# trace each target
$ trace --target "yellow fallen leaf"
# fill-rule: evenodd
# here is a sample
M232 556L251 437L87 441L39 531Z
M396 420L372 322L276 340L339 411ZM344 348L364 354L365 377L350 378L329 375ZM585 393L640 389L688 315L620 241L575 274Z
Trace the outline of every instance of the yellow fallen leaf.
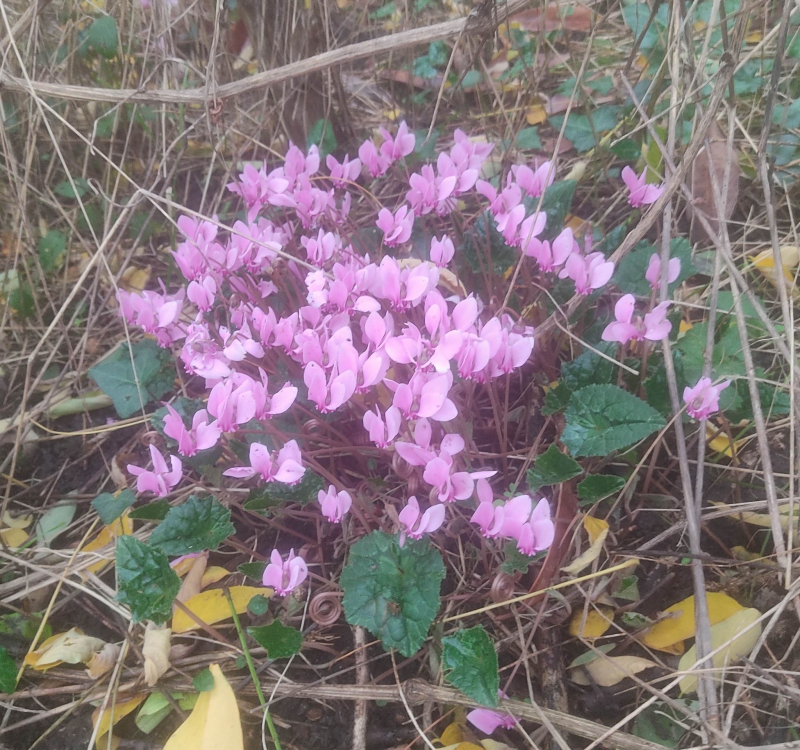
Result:
M722 454L731 459L749 442L750 438L746 437L732 442L726 433L718 432L711 424L706 424L706 435L708 448L712 451Z
M547 121L547 112L545 106L541 104L535 104L530 106L526 110L526 120L529 125L537 125Z
M0 537L2 537L2 541L10 548L14 549L18 548L28 541L29 536L24 529L18 528L6 528L0 530Z
M192 570L197 560L202 557L207 557L207 551L199 554L187 555L172 562L170 565L177 575L182 578L191 570Z
M130 265L123 273L119 282L119 287L126 291L133 292L140 292L145 289L149 281L151 273L150 268L142 269Z
M657 650L663 650L695 635L695 596L690 596L664 610L663 614L669 617L658 622L646 633L641 638L642 643L650 648ZM708 592L706 596L710 622L712 626L728 618L744 608L729 596L721 592Z
M601 636L606 633L613 623L613 610L608 607L601 607L597 609L593 608L589 610L584 620L584 609L578 609L574 612L569 624L569 632L572 636L582 638L588 640L592 640Z
M7 511L6 511L3 516L2 520L4 525L10 528L23 529L27 528L32 522L34 515L30 514L14 517Z
M114 666L118 658L121 651L121 644L106 643L101 650L94 654L87 663L87 674L93 679L97 679L111 670Z
M732 511L731 517L750 524L766 528L771 528L771 520L769 514L764 514L745 511L740 512ZM779 506L780 524L784 531L788 531L791 524L790 519L792 508L789 504ZM793 508L794 524L796 529L800 516L800 507ZM719 502L714 502L715 507L734 510L729 505Z
M583 525L590 540L590 547L569 565L562 568L562 571L572 575L576 575L598 558L602 550L604 542L608 534L609 528L608 523L601 519L597 519L591 516L585 516L583 520Z
M201 590L227 577L231 573L226 569L219 566L209 566L206 570L201 579Z
M94 654L102 649L106 644L103 640L85 635L79 628L73 628L66 632L54 635L46 640L34 651L27 654L24 659L25 665L33 667L36 671L43 671L63 663L76 664L80 662L88 662Z
M181 566L187 561L190 566L186 573L176 598L176 602L185 602L200 593L202 589L202 579L207 569L208 553L205 552L201 554L181 561L175 567ZM176 604L173 604L173 613L179 610Z
M110 525L104 527L98 534L81 548L80 552L84 553L97 551L109 546L109 553L108 557L90 565L85 570L91 573L97 573L110 563L114 558L113 551L109 545L120 536L125 535L130 535L133 530L133 520L129 518L129 510L127 510Z
M144 674L145 682L149 687L153 687L161 676L170 668L170 640L171 632L169 628L155 626L153 623L148 623L145 633L142 651L144 658Z
M108 738L106 737L112 726L118 724L120 720L132 712L146 699L148 695L138 695L125 701L117 699L112 708L110 704L102 712L99 707L93 712L92 717L93 726L97 728L95 747L99 750L105 750L108 746ZM120 740L112 735L112 748L116 748Z
M682 319L679 323L679 327L678 338L680 338L693 328L693 324Z
M586 664L579 670L574 671L570 678L575 684L586 685L593 683L603 687L609 687L615 685L624 679L652 667L658 666L655 662L645 658L634 656L624 656L612 657L603 655L598 658ZM587 677L586 672L591 676L591 680Z
M196 595L185 602L185 606L201 620L207 624L213 624L232 617L231 610L223 589L213 589ZM237 615L245 612L250 601L255 595L272 596L273 590L269 587L231 586L229 589ZM174 612L172 623L172 631L177 634L186 632L200 627L183 610L179 609Z
M798 291L794 286L794 270L800 263L800 250L795 246L788 245L781 247L781 255L783 275L787 287L794 296L798 296ZM758 271L773 285L777 287L779 275L776 269L774 256L771 247L754 256L750 256L750 260Z
M164 750L230 750L243 750L244 746L239 711L235 696L228 682L217 664L211 664L209 668L214 678L214 686L212 690L201 693L190 716L167 741Z
M462 742L464 739L464 734L462 725L457 722L453 722L447 726L439 739L442 745L446 746L456 744Z
M750 653L761 635L760 611L751 608L741 610L711 627L711 647L714 651L730 641L729 645L722 649L712 657L712 663L715 670L714 676L717 680L720 676L716 670L721 670ZM681 659L678 667L679 671L686 671L692 668L697 660L696 647L692 646ZM697 675L688 673L679 683L681 693L695 692L697 688Z

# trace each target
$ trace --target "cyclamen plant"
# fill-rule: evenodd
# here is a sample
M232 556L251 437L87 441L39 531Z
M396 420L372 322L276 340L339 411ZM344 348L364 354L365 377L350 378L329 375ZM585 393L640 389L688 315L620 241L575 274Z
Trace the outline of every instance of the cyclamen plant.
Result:
M497 469L482 465L469 438L457 431L464 423L464 392L509 375L528 363L534 348L534 328L505 310L493 315L478 295L466 293L450 271L463 237L463 205L489 212L505 242L531 260L547 280L571 279L576 293L585 296L607 285L615 265L594 249L589 231L581 248L568 227L555 234L537 203L556 175L552 162L516 165L498 188L480 177L493 147L455 130L453 147L405 178L403 161L415 149L415 138L403 122L394 136L382 129L383 143L363 142L356 158L327 156L328 176L321 173L321 158L316 145L304 152L291 144L281 167L247 165L228 189L243 199L247 215L222 236L216 221L183 216L176 222L183 238L173 254L186 286L175 292L119 292L120 315L167 347L177 346L186 373L202 378L209 393L206 408L195 413L190 429L170 406L164 429L184 458L231 441L253 420L264 424L303 403L323 414L343 413L363 424L364 438L383 453L395 474L400 546L439 530L453 504L478 500L471 521L484 538L512 540L524 556L546 550L555 539L549 501L525 494L497 502L505 488L491 486ZM274 450L255 439L244 465L230 465L222 474L233 479L292 485L301 481L306 470L300 445L293 439ZM602 336L608 341L660 340L670 332L665 303L634 319L634 298L628 294L617 302L616 319ZM153 471L130 465L139 489L164 496L181 481L182 461L152 448ZM263 580L283 596L307 577L305 565L292 551L287 562L274 550ZM332 523L340 523L355 502L346 488L332 486L318 495L321 513ZM408 182L403 203L371 208L375 183L390 174ZM625 172L634 207L656 201L661 189ZM422 223L429 228L426 259L397 257ZM363 220L353 221L353 207L371 212L376 239L370 247ZM301 372L303 378L274 387L278 372ZM660 267L654 259L646 277L656 286ZM416 475L417 492L403 491L410 476ZM357 183L374 181L369 193ZM678 275L670 262L669 281Z

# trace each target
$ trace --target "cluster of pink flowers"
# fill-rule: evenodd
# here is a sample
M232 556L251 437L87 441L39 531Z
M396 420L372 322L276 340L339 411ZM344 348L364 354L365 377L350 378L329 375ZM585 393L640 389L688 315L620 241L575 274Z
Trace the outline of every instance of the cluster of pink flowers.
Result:
M364 141L355 157L326 157L328 175L322 174L320 153L314 145L306 153L291 144L280 167L248 165L228 188L243 199L248 213L223 236L216 221L182 216L177 222L182 238L173 255L187 286L175 294L119 292L120 315L167 347L180 342L180 358L187 373L201 377L210 391L206 408L195 413L190 427L171 406L165 419L165 434L177 442L177 453L189 457L213 447L254 420L262 422L286 412L303 396L321 413L355 409L372 443L392 453L430 487L430 504L424 511L413 495L399 514L401 541L433 532L443 525L448 504L478 496L479 503L472 520L486 537L515 539L521 552L531 555L550 546L554 532L548 502L523 495L496 504L488 481L495 471L469 468L467 441L446 426L459 415L459 380L483 384L513 372L528 361L534 346L533 330L506 314L486 315L480 298L456 293L440 282L456 251L456 226L450 237L444 224L462 199L489 200L488 210L507 243L534 260L541 271L572 279L579 294L588 294L609 282L615 266L592 248L589 235L582 250L568 227L551 240L542 239L548 216L531 208L555 178L552 162L515 166L499 189L479 177L493 145L474 141L457 129L451 149L410 175L404 204L379 209L374 219L383 241L368 254L355 248L348 235L354 195L348 188L361 179L379 179L414 151L416 138L402 122L394 135L381 128L382 142ZM305 472L300 447L293 440L273 451L258 440L250 444L247 465L226 468L225 477L296 484ZM608 340L658 339L670 330L661 307L634 321L634 299L629 294L617 304L617 321L607 328ZM152 471L130 465L139 490L165 495L181 480L182 465L178 456L165 457L151 445ZM292 553L286 562L275 551L263 579L282 596L306 578L306 564ZM440 228L429 244L429 260L399 259L384 249L407 246L422 216ZM341 523L354 502L348 491L331 486L318 497L321 512L331 523ZM306 394L288 382L275 389L268 378L276 362L301 373ZM655 200L652 188L637 185L630 199L638 205ZM656 285L659 270L652 263L647 277ZM408 175L404 164L394 176Z

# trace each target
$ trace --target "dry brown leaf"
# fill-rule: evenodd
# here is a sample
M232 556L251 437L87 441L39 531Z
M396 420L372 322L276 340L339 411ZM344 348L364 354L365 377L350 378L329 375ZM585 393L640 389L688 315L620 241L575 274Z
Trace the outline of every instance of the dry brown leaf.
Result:
M145 633L142 651L144 658L144 672L145 682L149 687L153 687L161 676L170 668L170 645L171 629L164 627L157 627L152 623L148 623Z
M63 663L76 664L80 662L88 662L92 656L106 645L103 640L85 635L79 628L73 628L67 632L54 635L43 642L40 647L25 656L24 663L39 671L49 669Z
M552 3L546 6L543 13L541 7L525 10L513 15L509 20L512 24L517 23L523 30L534 33L564 30L586 32L590 30L592 21L592 11L588 7L580 5L567 5ZM564 9L568 9L565 13Z
M106 643L101 650L94 654L88 662L86 673L93 679L98 679L113 668L118 658L121 651L121 644Z
M180 589L176 597L176 600L184 603L202 591L202 580L206 570L208 559L208 553L205 552L194 558L191 558L192 564L185 576ZM173 614L177 608L173 603Z
M727 137L716 122L712 122L708 132L709 149L704 145L692 165L690 181L690 188L694 200L686 207L691 220L690 231L690 238L693 243L702 242L710 238L698 217L699 213L705 216L715 235L720 227L720 219L725 222L729 220L735 208L738 199L740 173L737 150L728 148ZM713 171L720 191L724 190L725 170L729 168L728 188L727 193L721 194L725 213L722 217L718 215L711 176Z
M645 658L634 656L625 656L611 657L603 655L586 664L579 670L573 672L570 679L577 684L588 685L592 682L601 687L610 687L617 684L627 677L634 675L651 667L658 666L655 662ZM587 677L586 672L591 676L591 680Z

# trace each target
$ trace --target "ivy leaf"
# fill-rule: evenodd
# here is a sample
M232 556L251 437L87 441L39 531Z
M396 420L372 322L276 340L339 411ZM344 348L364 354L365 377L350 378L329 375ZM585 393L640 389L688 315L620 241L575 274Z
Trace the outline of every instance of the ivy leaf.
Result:
M588 349L571 361L563 364L561 368L561 374L564 385L573 392L588 385L613 383L616 375L616 364ZM616 352L617 344L613 342L601 342L596 346L597 350L612 357Z
M111 398L120 418L126 418L143 409L145 405L160 398L173 388L175 373L172 355L168 350L161 349L153 340L146 339L133 344L130 348L124 343L102 362L89 370L89 374L103 392Z
M267 652L269 658L274 659L290 657L300 652L303 640L302 634L294 628L285 626L277 620L269 625L248 628L248 632Z
M543 416L547 416L564 411L568 405L571 395L570 389L565 386L563 382L559 381L555 387L548 388L541 411Z
M490 639L483 627L479 625L472 628L460 631L454 635L442 639L443 646L442 661L444 668L449 671L446 675L447 680L475 702L485 706L494 707L498 705L499 676L497 655Z
M584 502L580 505L588 505L593 504L621 490L625 484L625 479L614 475L592 475L580 482L577 486L578 495Z
M0 648L0 693L4 693L9 694L14 692L16 688L18 668L14 660L5 648Z
M266 568L266 564L262 562L241 563L237 568L238 572L247 577L257 581L261 584L264 572Z
M90 185L85 178L78 177L73 179L71 183L69 180L64 180L54 187L54 193L60 197L72 199L83 197L90 189Z
M520 572L526 573L532 563L544 557L546 553L544 550L531 556L523 554L518 550L516 541L511 540L504 545L504 561L501 565L502 571L510 575Z
M399 547L396 537L378 530L360 540L351 548L349 560L342 573L340 581L344 590L343 605L349 624L364 626L374 635L380 638L386 648L397 648L403 656L411 657L424 642L439 605L439 590L446 571L440 555L427 540L406 540L403 547Z
M515 142L517 148L521 150L539 150L542 146L541 141L536 127L527 127L520 130L516 137Z
M86 34L84 42L80 49L81 55L93 52L109 59L115 57L118 51L119 38L116 20L111 16L100 16L93 21Z
M193 685L196 690L201 693L213 690L215 682L214 677L209 668L205 668L196 675L193 679Z
M123 512L135 502L136 498L135 493L129 489L124 489L116 495L109 493L103 493L94 499L91 504L95 509L103 524L108 525L112 524Z
M555 485L568 480L582 472L582 467L571 457L560 452L556 446L551 444L546 452L536 458L534 468L529 470L527 474L527 480L530 490L534 491L543 486Z
M185 503L171 508L163 521L152 533L149 541L152 546L159 548L168 555L182 555L207 549L214 550L229 536L235 531L230 519L230 510L221 505L215 498L191 496Z
M308 133L307 140L307 147L314 145L318 145L320 157L325 157L337 149L338 143L331 123L324 119L317 120Z
M162 500L158 500L135 509L129 514L129 518L136 520L152 521L159 522L165 519L171 507L168 501Z
M626 448L665 426L664 418L654 409L640 399L614 385L590 385L573 393L565 414L566 422L561 439L573 456L605 456L613 451Z
M129 535L117 539L116 554L116 566L119 590L117 600L130 607L134 622L150 619L159 624L166 622L171 616L172 603L180 588L181 582L175 571L171 568L164 552L148 545Z
M546 189L542 202L542 210L547 216L546 235L552 239L563 229L564 220L571 206L577 184L576 180L563 180L552 184ZM531 199L532 205L526 207L532 212L538 204L539 198Z
M38 247L38 253L39 259L42 269L45 273L51 273L56 271L61 267L64 254L66 250L67 237L64 233L58 230L50 230L39 240Z
M251 490L243 507L247 510L264 510L296 502L304 505L317 500L319 491L324 489L324 480L318 475L311 471L307 470L298 484L291 486L279 483L271 483L262 487Z

